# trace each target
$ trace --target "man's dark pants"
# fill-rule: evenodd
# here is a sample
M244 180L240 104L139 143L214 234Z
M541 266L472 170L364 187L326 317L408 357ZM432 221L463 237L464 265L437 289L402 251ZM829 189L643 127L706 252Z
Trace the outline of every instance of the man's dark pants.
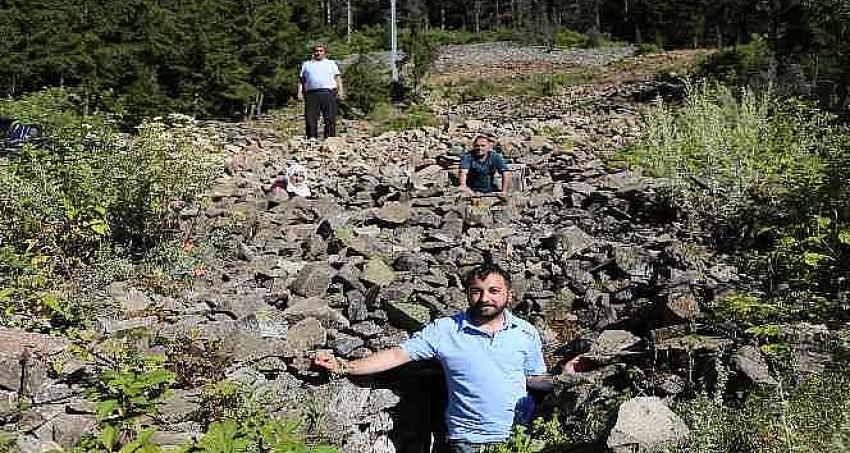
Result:
M448 443L448 449L449 453L478 453L482 451L486 446L486 444L475 444L463 441L449 440Z
M318 138L318 129L317 125L320 112L324 119L324 138L336 136L335 125L337 110L336 90L322 89L320 90L310 90L305 93L305 112L306 132L307 138Z

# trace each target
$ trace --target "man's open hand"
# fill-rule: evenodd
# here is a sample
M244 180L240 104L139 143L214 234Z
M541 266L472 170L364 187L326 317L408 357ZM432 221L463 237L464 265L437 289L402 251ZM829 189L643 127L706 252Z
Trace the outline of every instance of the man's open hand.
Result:
M580 355L565 363L563 368L565 373L572 374L579 373L583 372L590 371L591 367L584 358Z
M322 368L332 373L337 373L339 366L339 364L335 357L331 354L325 353L319 353L312 359L312 365L318 368Z

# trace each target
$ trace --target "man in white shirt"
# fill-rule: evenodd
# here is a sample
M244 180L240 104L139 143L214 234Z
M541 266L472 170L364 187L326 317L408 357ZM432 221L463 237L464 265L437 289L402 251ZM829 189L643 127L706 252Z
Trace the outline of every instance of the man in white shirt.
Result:
M324 119L324 138L335 136L335 121L337 110L337 100L344 98L341 74L337 65L333 60L326 59L326 50L324 45L316 44L312 49L312 59L303 63L300 72L300 82L297 90L298 100L305 100L305 112L306 132L307 138L318 138L318 130L317 125L320 112Z

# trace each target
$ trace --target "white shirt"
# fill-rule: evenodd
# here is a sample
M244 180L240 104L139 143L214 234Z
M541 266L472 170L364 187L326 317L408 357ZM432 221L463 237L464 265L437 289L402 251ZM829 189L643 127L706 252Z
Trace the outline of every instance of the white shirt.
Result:
M307 91L318 89L337 89L337 83L334 77L341 74L337 65L333 60L324 59L322 60L310 60L303 63L301 69L300 76L304 82L304 89Z

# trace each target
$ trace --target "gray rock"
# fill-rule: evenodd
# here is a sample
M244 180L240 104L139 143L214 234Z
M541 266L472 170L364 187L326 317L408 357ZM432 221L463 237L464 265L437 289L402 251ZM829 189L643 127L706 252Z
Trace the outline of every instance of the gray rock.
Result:
M373 338L383 332L383 329L374 322L372 321L366 321L358 323L352 325L351 328L352 331L364 338Z
M116 282L109 285L107 292L112 298L118 301L125 316L135 316L144 310L153 302L151 298L141 291L135 288L130 286L125 282Z
M338 311L330 307L325 299L317 298L308 298L294 301L284 310L283 314L284 318L290 321L298 321L307 318L315 318L321 321L324 326L335 328L347 328L350 322Z
M152 328L158 324L159 320L156 316L146 316L146 317L130 319L111 319L103 317L97 319L96 322L98 331L105 335L114 335L121 332L125 332L140 329L144 330Z
M364 340L358 337L337 332L330 344L333 349L335 354L340 356L347 357L356 349L364 345Z
M681 294L674 292L664 294L664 302L661 315L663 320L672 323L689 323L697 319L701 312L698 303L691 294Z
M582 251L594 244L596 242L594 238L586 233L580 227L568 227L557 232L553 237L562 252L562 259L567 260L577 253Z
M656 397L636 397L622 404L619 409L616 423L606 442L607 446L615 452L629 453L637 451L653 451L669 443L677 442L686 438L690 432L686 424L660 399Z
M319 320L314 318L307 318L300 321L289 329L284 349L281 353L287 357L296 357L303 356L305 352L323 347L327 341L327 331Z
M94 431L96 424L94 415L60 414L43 425L35 431L36 437L42 442L54 442L63 447L70 448L79 442L84 436L89 434Z
M393 225L400 225L404 224L410 220L412 214L410 205L405 203L391 202L376 210L374 214L375 218L383 222Z
M316 297L323 296L326 292L330 284L332 277L336 274L335 270L325 263L310 263L299 271L294 282L291 284L290 288L294 293L304 297Z
M748 345L740 348L735 352L732 358L731 363L734 368L741 373L754 385L773 386L780 384L772 376L767 361L756 347Z
M640 338L624 330L604 330L601 334L594 342L586 356L588 358L600 362L608 362L618 356L623 354L624 350L633 347L641 342Z
M359 291L353 290L346 293L346 297L348 304L346 310L347 317L351 322L363 321L368 318L368 307L366 304L366 299L363 293Z
M654 272L654 268L652 262L652 257L639 247L634 246L628 247L614 246L614 260L618 268L623 272L629 276L632 281L644 283L648 283L653 276Z
M161 403L158 413L157 418L165 423L172 424L187 421L200 407L199 400L200 392L196 390L189 390L177 389L171 391Z
M381 258L374 258L367 261L360 279L377 286L386 286L393 282L396 277L394 272Z
M391 301L386 304L387 315L391 323L396 326L411 331L416 331L420 330L430 322L430 314L428 309L422 306L408 303Z

